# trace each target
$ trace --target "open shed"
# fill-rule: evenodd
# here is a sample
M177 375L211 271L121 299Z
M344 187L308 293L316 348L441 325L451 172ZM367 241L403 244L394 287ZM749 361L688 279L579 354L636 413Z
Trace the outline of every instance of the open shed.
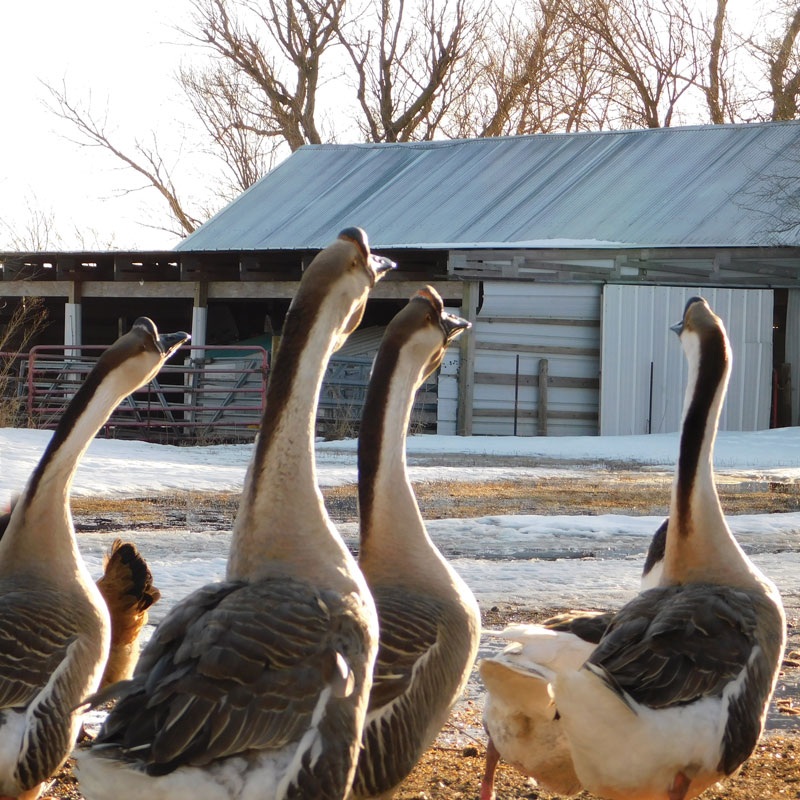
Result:
M703 293L726 322L736 359L721 427L734 431L800 423L800 202L800 121L393 144L303 146L169 253L0 254L3 276L0 293L12 296L41 293L64 302L65 341L105 327L162 303L166 316L190 321L196 345L278 331L303 266L343 228L355 224L367 229L373 249L397 259L401 270L377 286L364 323L381 327L419 285L432 282L449 304L474 322L474 331L460 339L443 366L438 403L439 431L447 433L580 435L662 432L678 429L685 368L668 324L678 319L688 296Z

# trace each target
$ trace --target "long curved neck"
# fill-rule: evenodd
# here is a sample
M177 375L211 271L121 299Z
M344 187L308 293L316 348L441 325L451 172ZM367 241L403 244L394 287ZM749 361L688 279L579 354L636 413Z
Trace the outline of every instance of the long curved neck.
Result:
M285 574L294 564L307 576L326 558L336 563L346 556L346 549L328 517L317 482L314 459L314 436L318 398L327 361L335 346L341 323L340 314L325 303L314 309L298 304L287 317L283 339L271 372L264 415L253 459L249 467L235 523L227 572L229 579L255 580L276 561Z
M131 390L130 384L118 370L103 374L91 373L67 408L12 514L8 527L0 543L0 574L21 569L38 569L46 552L48 564L59 563L60 569L49 575L48 580L58 581L59 576L66 576L68 565L83 565L75 539L69 500L70 489L80 458L116 406Z
M724 337L711 337L700 344L696 338L688 343L686 353L689 364L689 377L685 399L678 462L672 488L663 578L662 582L670 584L705 581L731 584L752 583L753 567L731 533L726 522L715 486L713 468L713 451L722 406L725 398L730 369Z
M428 536L406 469L406 437L415 393L421 382L421 365L397 351L387 354L381 352L374 368L362 416L358 454L359 476L360 542L359 564L369 584L402 582L406 584L417 582L428 588L438 580L451 578L451 571Z

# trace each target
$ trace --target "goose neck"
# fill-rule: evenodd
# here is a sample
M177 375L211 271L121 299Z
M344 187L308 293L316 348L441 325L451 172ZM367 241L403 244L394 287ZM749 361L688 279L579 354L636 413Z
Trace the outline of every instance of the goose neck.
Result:
M358 452L359 474L359 500L361 537L359 562L370 584L382 577L390 581L405 573L418 575L431 570L439 571L441 557L429 538L408 476L406 464L406 439L415 393L421 382L421 366L397 356L381 359L380 355L374 369L363 412Z
M51 563L54 559L64 566L72 564L85 571L76 542L69 503L70 488L80 459L96 434L116 406L130 390L130 386L123 386L112 371L101 380L90 374L65 411L39 463L33 473L20 500L15 507L8 527L0 543L0 573L6 569L21 569L23 564L36 568L44 561ZM66 574L67 569L56 572Z
M751 585L755 569L734 538L726 522L715 485L713 467L713 453L722 405L725 398L730 368L726 340L721 335L696 347L688 346L689 377L685 399L678 462L672 488L664 565L663 582L676 583L705 581L735 585Z
M317 482L314 460L315 425L319 394L327 361L336 344L338 329L332 320L319 312L313 324L300 324L303 314L289 315L282 342L271 372L264 415L253 459L249 467L234 527L228 570L228 578L250 579L270 561L287 564L313 564L324 557L327 548L329 558L340 559L345 548L328 517Z

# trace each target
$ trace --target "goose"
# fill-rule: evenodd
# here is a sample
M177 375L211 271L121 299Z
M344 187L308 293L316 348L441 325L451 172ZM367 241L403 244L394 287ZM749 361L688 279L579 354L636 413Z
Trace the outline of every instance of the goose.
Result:
M140 634L147 622L149 608L160 599L162 593L153 585L152 575L144 558L138 551L134 543L116 539L104 559L104 572L96 584L109 611L110 623L110 648L104 672L100 684L100 688L130 677L138 657ZM0 540L4 534L11 517L11 511L18 498L13 498L8 511L0 515Z
M480 660L480 674L486 690L482 720L487 736L486 762L481 784L481 800L491 800L495 797L494 788L495 773L501 757L519 771L534 778L543 789L565 796L573 796L583 789L575 772L567 740L553 705L547 681L528 671L528 665L540 659L543 636L548 639L550 648L574 668L579 668L591 654L615 616L615 611L576 610L554 616L537 625L513 624L501 631L486 631L490 636L511 642L500 654ZM668 518L655 531L648 549L641 577L642 591L658 586L662 571Z
M737 770L752 752L762 732L785 643L785 619L780 597L774 584L753 565L730 532L721 509L713 478L713 447L730 371L730 349L724 326L702 297L690 298L681 321L672 327L679 336L689 367L677 469L673 483L660 586L640 593L617 613L583 665L563 664L544 647L535 655L530 641L527 669L548 683L580 786L610 800L688 800Z
M106 606L79 553L69 505L70 488L80 458L118 403L128 394L149 381L178 346L189 338L186 333L159 335L153 322L144 317L137 319L131 330L104 352L66 408L36 468L6 521L0 545L0 731L0 797L29 799L38 797L45 782L66 760L79 729L80 716L75 709L87 694L97 689L109 651L109 616Z
M101 689L119 681L130 678L138 658L140 646L139 641L141 632L148 620L148 609L161 598L160 590L154 586L151 571L134 543L116 539L104 559L104 572L96 584L107 606L110 617L110 643L109 656L100 685Z
M141 655L132 679L94 697L95 704L113 694L119 697L91 748L78 754L77 776L87 799L113 796L205 800L305 798L338 799L345 797L353 780L378 642L377 614L364 578L328 516L317 484L314 460L315 419L320 387L329 356L360 323L369 290L395 263L370 253L366 232L349 227L307 267L288 312L268 388L266 407L235 520L225 580L202 588L186 597L162 620Z
M480 613L473 594L429 538L406 471L406 435L415 393L426 377L441 364L447 345L471 323L445 312L441 296L430 286L414 295L387 327L375 361L362 416L358 447L360 530L359 563L379 611L380 641L363 740L351 798L392 797L395 788L410 772L439 731L464 688L476 657L480 633Z

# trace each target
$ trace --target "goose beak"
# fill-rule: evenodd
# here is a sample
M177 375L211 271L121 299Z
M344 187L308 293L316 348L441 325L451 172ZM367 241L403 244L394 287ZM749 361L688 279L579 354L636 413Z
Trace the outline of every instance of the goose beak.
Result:
M456 337L460 332L471 327L471 323L465 319L449 313L443 312L441 316L441 324L446 336L447 342Z
M378 277L389 271L396 268L397 263L385 257L372 254L370 254L371 265Z
M165 358L169 357L177 348L185 342L191 339L191 334L181 331L169 334L162 334L158 336L158 346Z

